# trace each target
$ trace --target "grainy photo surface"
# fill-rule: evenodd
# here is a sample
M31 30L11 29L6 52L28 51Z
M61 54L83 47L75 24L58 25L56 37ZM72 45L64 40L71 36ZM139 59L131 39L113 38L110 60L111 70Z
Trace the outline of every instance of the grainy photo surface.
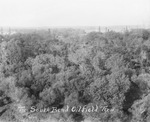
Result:
M0 122L150 122L150 0L0 0Z

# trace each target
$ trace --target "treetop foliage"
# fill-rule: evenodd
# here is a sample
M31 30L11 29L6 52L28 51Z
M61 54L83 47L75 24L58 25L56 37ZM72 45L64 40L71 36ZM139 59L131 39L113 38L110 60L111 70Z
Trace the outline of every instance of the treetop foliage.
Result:
M50 116L56 119L64 119L65 122L80 122L89 118L96 121L109 122L150 122L150 51L150 32L147 30L134 30L122 33L111 31L105 33L95 32L87 33L87 34L80 30L74 30L70 29L60 30L55 29L52 34L49 30L49 34L41 31L36 33L22 34L18 34L7 36L0 36L0 113L0 119L3 121L20 122L23 120L31 122L31 117L36 117L35 121L39 121ZM52 108L55 107L58 109L65 109L67 106L72 107L78 106L87 107L97 106L106 110L91 112L74 112L70 109L66 112L56 112L55 114L51 114ZM49 112L40 112L38 110L44 108L50 108ZM24 107L25 111L21 112L18 106ZM36 110L33 112L30 110Z

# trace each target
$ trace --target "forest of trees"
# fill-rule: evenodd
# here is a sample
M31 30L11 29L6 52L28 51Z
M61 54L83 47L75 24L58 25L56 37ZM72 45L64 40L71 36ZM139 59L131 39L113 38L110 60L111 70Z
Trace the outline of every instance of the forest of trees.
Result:
M11 35L0 36L0 122L51 122L46 120L50 117L58 121L65 122L81 122L88 119L94 122L150 122L150 31L145 29L140 29L128 31L122 33L111 31L103 33L99 32L84 33L84 32L72 29L69 29L64 31L56 32L57 37L48 32L40 32L23 34L19 33ZM78 106L89 107L96 106L107 109L107 111L98 109L98 111L91 112L73 111L70 109L66 112L62 112L51 113L53 107L60 109L65 109L67 106L71 107ZM50 110L45 112L38 111L44 108L50 108ZM37 111L32 111L37 109Z

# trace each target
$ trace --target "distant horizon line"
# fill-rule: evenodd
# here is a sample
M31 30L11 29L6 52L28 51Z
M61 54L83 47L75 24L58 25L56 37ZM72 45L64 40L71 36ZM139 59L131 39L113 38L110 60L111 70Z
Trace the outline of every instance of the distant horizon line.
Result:
M30 28L28 29L35 28L79 28L94 27L150 27L150 24L139 24L135 25L86 25L88 26L84 25L76 25L70 26L72 25L68 26L70 25L66 26L68 25L64 26L66 25L62 26L0 26L0 28L19 28L17 29L21 28L19 29L24 28Z

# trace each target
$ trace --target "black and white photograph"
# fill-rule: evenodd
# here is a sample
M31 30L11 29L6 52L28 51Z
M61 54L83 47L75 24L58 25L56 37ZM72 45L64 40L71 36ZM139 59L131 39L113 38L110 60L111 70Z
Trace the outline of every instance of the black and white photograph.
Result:
M150 122L150 0L0 0L0 122Z

